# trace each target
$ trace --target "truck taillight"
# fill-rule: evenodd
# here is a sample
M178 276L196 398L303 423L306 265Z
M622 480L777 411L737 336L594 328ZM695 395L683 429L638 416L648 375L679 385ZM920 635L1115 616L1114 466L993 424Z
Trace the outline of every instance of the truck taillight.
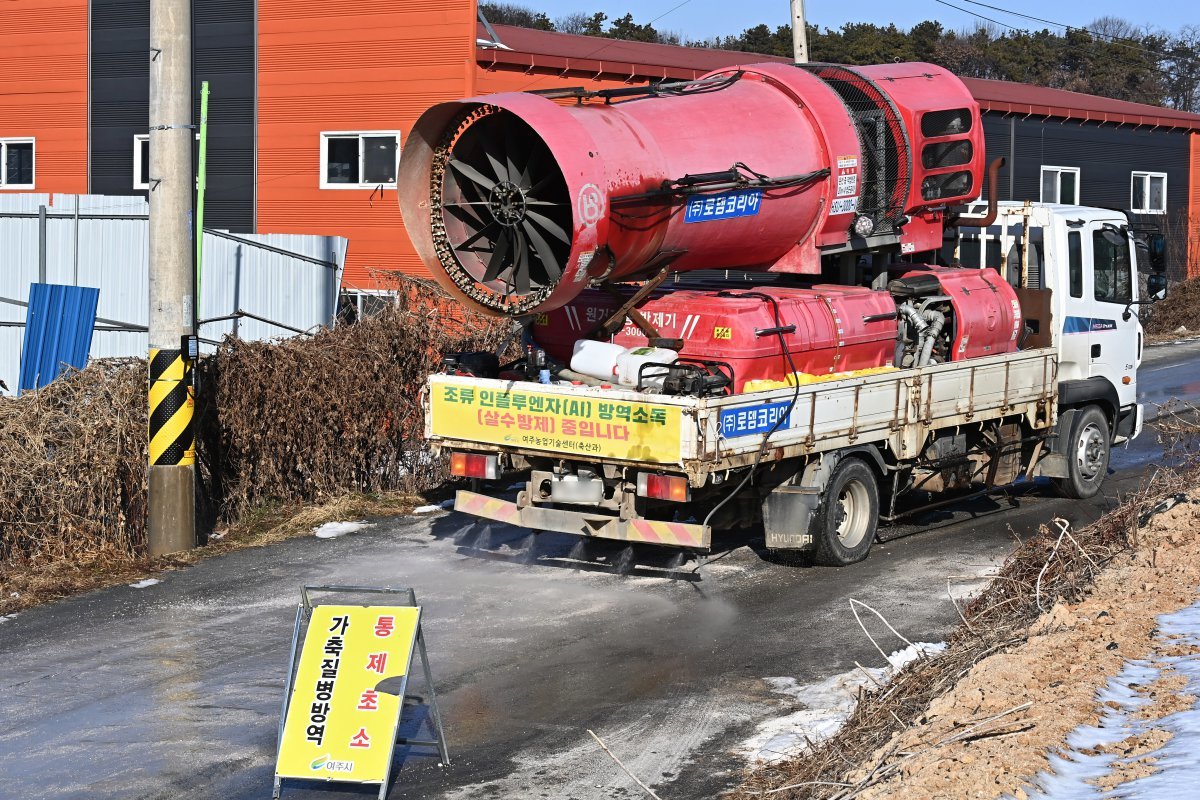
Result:
M451 452L451 474L457 476L492 480L499 478L498 458L494 455L475 454L462 452Z
M637 495L645 497L676 502L686 502L690 500L690 489L687 479L681 476L674 476L646 473L639 473L637 480Z

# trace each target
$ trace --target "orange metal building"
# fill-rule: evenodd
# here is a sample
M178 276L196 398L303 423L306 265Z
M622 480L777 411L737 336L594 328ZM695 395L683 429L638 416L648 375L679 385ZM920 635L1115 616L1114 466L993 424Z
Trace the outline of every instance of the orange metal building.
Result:
M0 153L0 191L45 191L75 193L87 191L88 160L88 0L9 0L0 13L0 151L12 144L11 163L6 152ZM37 148L30 183L25 183L24 151ZM32 139L33 148L23 147Z

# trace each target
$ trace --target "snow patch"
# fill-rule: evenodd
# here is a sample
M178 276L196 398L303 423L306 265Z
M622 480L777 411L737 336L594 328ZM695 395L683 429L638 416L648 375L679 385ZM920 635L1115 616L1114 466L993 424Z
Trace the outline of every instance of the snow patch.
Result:
M888 655L889 667L856 669L810 684L800 684L792 677L769 677L764 679L774 692L790 697L804 704L804 709L759 724L754 735L744 742L740 749L749 760L770 763L792 757L803 751L810 742L818 742L836 733L853 709L862 688L885 683L904 666L920 656L938 654L946 648L945 643L918 643Z
M453 508L453 501L444 501L438 504L425 505L419 506L413 509L413 514L425 514L437 512L449 508ZM450 506L446 506L448 502Z
M1040 773L1024 791L1029 800L1107 800L1118 797L1122 800L1157 800L1195 796L1195 788L1200 782L1200 700L1189 709L1151 720L1135 719L1136 712L1150 702L1133 687L1151 685L1169 667L1189 681L1182 693L1200 696L1200 655L1159 656L1152 660L1131 660L1096 696L1105 709L1098 724L1081 726L1068 735L1066 750L1049 754L1050 770ZM1159 617L1158 639L1174 646L1200 646L1200 605L1200 601L1190 607ZM1124 760L1115 754L1095 753L1095 747L1119 743L1130 736L1141 736L1153 730L1164 730L1173 737L1157 750ZM1153 758L1157 769L1154 773L1133 779L1107 792L1101 790L1092 783L1111 774L1114 768L1134 758Z
M313 533L317 538L326 539L338 538L344 535L368 528L373 527L373 524L365 521L341 521L339 522L329 522L317 527L313 529Z
M16 618L17 614L13 614L5 615L0 615L0 624Z
M132 588L141 589L161 583L160 579L148 578L128 585Z

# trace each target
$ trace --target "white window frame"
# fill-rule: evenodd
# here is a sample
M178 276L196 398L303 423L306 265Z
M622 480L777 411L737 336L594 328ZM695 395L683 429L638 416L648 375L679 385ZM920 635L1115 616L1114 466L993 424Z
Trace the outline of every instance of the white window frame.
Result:
M6 190L11 191L25 191L34 189L36 184L36 171L37 161L35 137L5 137L0 139L0 191ZM33 148L33 180L27 184L14 184L6 183L7 171L7 156L6 147L10 144L31 144Z
M1066 173L1073 173L1075 177L1075 191L1076 197L1072 205L1080 205L1082 197L1082 192L1080 168L1048 165L1042 165L1039 175L1040 182L1039 189L1040 200L1044 203L1061 203L1061 174ZM1053 199L1042 196L1046 171L1053 171L1057 175L1055 195Z
M395 189L396 183L383 183L374 182L364 183L328 183L328 152L327 139L359 137L359 171L360 179L364 173L362 137L373 137L394 136L396 140L396 167L397 176L402 143L400 130L386 130L370 131L356 130L354 131L322 131L319 138L320 162L319 185L321 189L347 190L375 189L381 186L385 189Z
M1166 213L1168 180L1167 173L1146 171L1132 171L1131 176L1130 203L1130 212L1141 214L1156 214L1161 215ZM1163 182L1163 192L1162 196L1163 204L1162 209L1140 208L1133 207L1134 184L1139 180L1143 181L1143 197L1148 205L1150 198L1150 178L1161 178Z
M133 146L133 163L132 184L133 190L149 191L150 187L149 182L144 183L140 181L141 169L142 166L141 143L146 142L149 146L149 133L145 134L135 134ZM197 132L195 135L195 141L199 141L201 135Z
M365 301L372 298L385 300L388 305L396 305L399 301L399 292L395 290L350 288L341 290L340 297L350 300L354 303L356 318L360 320L375 315L368 314L364 307Z
M149 182L142 183L140 180L142 169L142 151L141 142L149 143L149 134L135 134L133 138L134 139L133 152L133 170L132 177L134 190L142 190L149 191Z

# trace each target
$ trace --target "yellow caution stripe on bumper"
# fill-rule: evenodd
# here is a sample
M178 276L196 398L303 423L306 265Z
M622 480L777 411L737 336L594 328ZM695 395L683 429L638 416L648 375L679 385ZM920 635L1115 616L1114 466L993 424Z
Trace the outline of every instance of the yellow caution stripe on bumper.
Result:
M608 514L537 506L519 507L516 503L460 489L456 495L455 510L494 521L535 530L559 532L590 537L708 551L711 544L711 529L702 525L641 519L623 520Z

